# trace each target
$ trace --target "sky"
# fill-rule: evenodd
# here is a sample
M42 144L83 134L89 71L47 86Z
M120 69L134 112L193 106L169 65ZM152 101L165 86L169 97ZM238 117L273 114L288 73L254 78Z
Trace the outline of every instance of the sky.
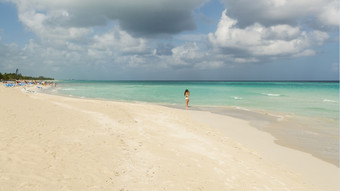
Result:
M339 0L183 0L34 0L0 0L0 73L14 73L17 68L22 75L52 77L56 79L104 80L339 80Z

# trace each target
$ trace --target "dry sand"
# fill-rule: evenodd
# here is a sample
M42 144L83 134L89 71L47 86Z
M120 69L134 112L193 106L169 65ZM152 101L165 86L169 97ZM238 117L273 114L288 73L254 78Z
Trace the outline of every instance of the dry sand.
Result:
M339 168L301 152L279 147L269 135L251 127L247 121L204 112L183 110L148 104L140 104L70 98L34 93L25 93L19 88L7 88L0 86L0 190L8 191L15 190L101 190L234 190L245 191L252 190L295 191L338 190L338 172ZM292 158L306 171L295 167L284 160ZM308 169L323 169L316 174L310 175ZM276 149L281 153L280 157L275 157ZM319 176L320 180L314 181ZM287 156L293 153L297 155Z

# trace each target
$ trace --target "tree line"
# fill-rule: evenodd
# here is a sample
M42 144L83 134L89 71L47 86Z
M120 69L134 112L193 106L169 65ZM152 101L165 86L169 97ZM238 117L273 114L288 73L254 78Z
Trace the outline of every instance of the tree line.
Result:
M2 74L0 71L0 80L6 81L17 80L54 80L54 78L47 77L41 76L38 77L24 76L17 72L15 73L6 73Z

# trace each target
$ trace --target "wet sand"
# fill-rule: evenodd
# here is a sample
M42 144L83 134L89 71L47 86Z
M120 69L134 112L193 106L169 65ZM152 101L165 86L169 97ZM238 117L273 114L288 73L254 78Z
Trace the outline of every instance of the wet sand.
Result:
M297 116L293 114L281 113L269 113L266 111L260 111L252 110L236 107L218 107L194 106L189 109L197 111L207 111L216 114L233 117L244 120L249 121L250 125L268 133L275 137L274 143L287 147L311 154L320 159L339 167L339 121L327 120L323 118L316 118ZM174 108L184 108L181 106L177 106L165 105Z

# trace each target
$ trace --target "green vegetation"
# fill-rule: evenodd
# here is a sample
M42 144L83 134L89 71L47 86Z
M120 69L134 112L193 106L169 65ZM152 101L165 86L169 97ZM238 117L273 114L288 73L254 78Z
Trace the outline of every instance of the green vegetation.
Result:
M28 76L24 76L17 72L15 73L6 73L2 74L0 71L0 80L8 81L9 80L54 80L54 78L44 77L45 76L34 77Z

